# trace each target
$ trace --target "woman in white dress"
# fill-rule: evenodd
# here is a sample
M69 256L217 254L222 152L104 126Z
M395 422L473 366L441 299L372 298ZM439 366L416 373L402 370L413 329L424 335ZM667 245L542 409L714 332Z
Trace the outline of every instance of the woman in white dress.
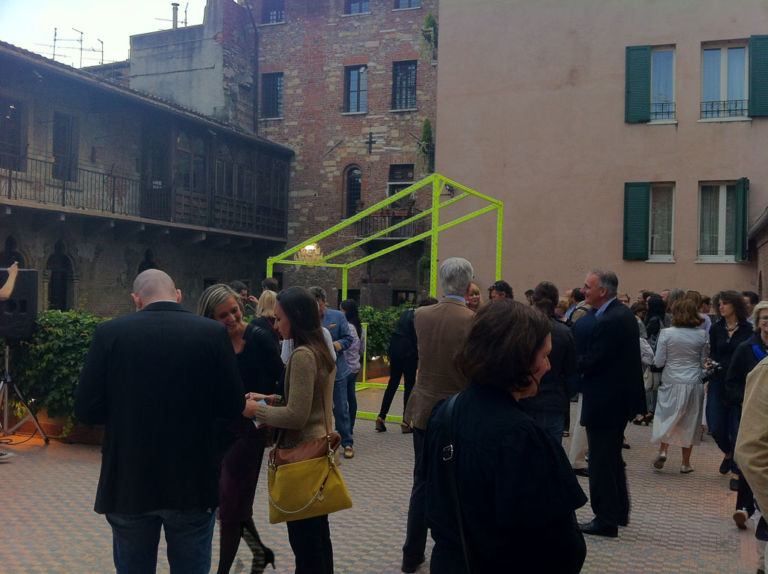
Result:
M679 472L686 474L693 471L690 460L693 445L698 443L704 396L703 375L703 365L708 353L708 346L705 331L698 328L703 321L699 315L696 304L691 299L683 299L675 302L672 308L672 327L663 329L659 336L654 361L655 366L663 368L653 426L652 443L660 442L660 450L652 465L657 469L663 468L670 444L682 447L682 465Z

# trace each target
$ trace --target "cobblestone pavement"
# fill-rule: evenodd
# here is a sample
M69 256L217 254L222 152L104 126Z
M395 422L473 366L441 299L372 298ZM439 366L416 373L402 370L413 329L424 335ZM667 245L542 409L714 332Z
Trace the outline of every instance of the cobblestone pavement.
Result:
M649 442L651 428L629 425L626 436L633 447L625 452L633 506L630 526L620 529L619 539L587 538L588 550L584 573L678 572L683 573L755 573L754 523L750 520L748 531L738 531L731 518L736 494L728 490L728 479L716 472L721 458L710 436L693 452L694 474L679 474L680 449L672 449L665 469L660 472L650 468L655 449ZM99 447L52 442L47 446L35 437L23 445L1 447L18 455L9 463L0 465L0 573L11 574L97 573L114 571L111 554L111 532L104 518L92 511L100 460ZM337 573L398 573L411 482L412 450L410 435L401 435L398 424L388 424L388 433L375 433L372 420L358 420L355 429L356 458L343 462L342 471L356 506L330 518ZM277 572L292 572L293 561L284 524L268 525L264 479L256 494L255 521L266 544L275 550ZM378 388L359 392L360 409L375 413L382 393ZM233 571L249 572L248 552L243 543ZM581 522L592 517L588 504L577 512ZM161 546L158 572L169 572ZM398 396L391 413L401 415L402 405ZM213 571L216 567L218 546L215 533ZM586 479L580 478L583 488L588 489ZM428 562L419 571L428 573ZM173 440L160 435L156 440Z

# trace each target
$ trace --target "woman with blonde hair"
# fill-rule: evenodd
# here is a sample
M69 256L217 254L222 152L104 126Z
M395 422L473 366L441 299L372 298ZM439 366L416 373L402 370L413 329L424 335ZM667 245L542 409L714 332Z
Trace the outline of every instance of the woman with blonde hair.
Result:
M470 283L469 292L466 303L467 307L476 312L483 304L483 302L480 289L478 285L473 282Z
M261 542L253 520L253 503L267 437L267 428L258 429L251 420L242 417L226 426L218 429L219 440L225 445L219 481L220 501L218 512L220 523L220 548L218 574L225 574L230 571L242 537L253 552L254 557L251 572L262 572L268 563L274 564L274 553ZM273 393L277 380L282 376L283 365L278 350L269 332L242 321L243 312L241 300L236 291L224 284L217 284L205 289L198 303L198 314L223 323L226 327L232 343L244 389L249 392Z
M686 474L693 471L690 460L693 445L698 443L704 396L703 368L708 352L706 333L698 328L702 321L696 303L689 299L679 299L672 306L672 327L660 330L653 364L658 368L663 368L653 423L652 443L660 442L660 449L653 463L654 468L661 470L667 460L669 444L682 447L682 465L679 472Z
M279 345L279 343L282 339L275 324L275 308L277 301L277 294L273 291L269 290L265 290L259 299L256 315L252 320L251 323L264 329L273 335L275 343Z

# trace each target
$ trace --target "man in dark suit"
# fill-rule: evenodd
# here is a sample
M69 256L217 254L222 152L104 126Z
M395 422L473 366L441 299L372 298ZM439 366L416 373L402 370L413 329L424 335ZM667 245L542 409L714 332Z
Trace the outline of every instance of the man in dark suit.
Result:
M637 412L644 412L644 396L637 321L631 311L616 299L619 278L611 271L593 270L587 276L582 290L588 303L592 308L589 319L583 319L574 325L583 399L581 422L586 428L589 447L589 473L590 501L596 518L580 527L583 533L614 537L618 534L618 526L628 525L630 505L623 461L621 457L623 434L628 419Z
M418 352L418 369L416 382L405 409L404 419L413 429L414 459L414 477L408 513L406 539L403 549L402 572L416 572L424 558L427 533L425 509L425 480L423 470L423 451L427 422L435 404L442 399L467 388L470 382L455 366L454 359L465 343L471 327L474 312L465 305L473 276L473 267L467 259L455 257L443 260L437 275L445 298L435 305L421 307L414 312L414 326L417 338Z
M75 414L85 424L106 424L100 477L94 511L105 514L113 530L113 554L117 572L155 572L161 525L165 530L171 572L208 573L211 562L211 542L218 496L218 458L215 419L234 419L239 416L254 417L256 402L246 402L233 348L223 324L186 311L180 306L181 294L167 274L154 268L141 272L134 282L132 296L138 312L99 324L96 329L75 394Z

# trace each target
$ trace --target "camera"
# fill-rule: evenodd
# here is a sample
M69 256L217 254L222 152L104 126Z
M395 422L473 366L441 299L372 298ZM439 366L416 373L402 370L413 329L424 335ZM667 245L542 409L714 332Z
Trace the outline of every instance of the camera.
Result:
M703 382L707 382L714 378L722 376L724 370L722 365L714 360L710 360L708 367L704 370Z

